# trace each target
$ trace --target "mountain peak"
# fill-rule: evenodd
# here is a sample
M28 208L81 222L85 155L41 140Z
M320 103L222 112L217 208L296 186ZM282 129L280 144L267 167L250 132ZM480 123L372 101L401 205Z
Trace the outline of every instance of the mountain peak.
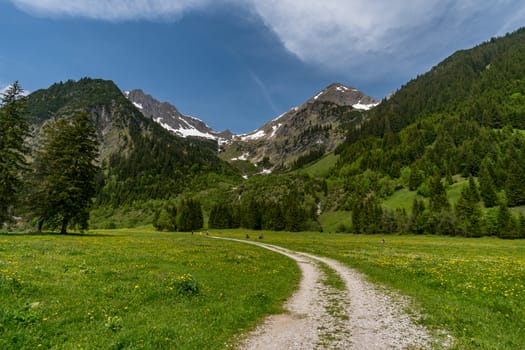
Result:
M231 138L231 133L227 132L220 133L213 130L201 120L191 116L187 116L180 113L176 107L169 103L165 102L161 102L139 89L135 89L130 91L123 91L124 95L129 100L146 116L151 118L166 129L181 137L195 137L216 140L223 138Z
M330 102L342 106L351 106L356 109L367 110L378 105L379 102L373 98L364 94L356 88L346 86L340 83L333 83L318 93L307 102L311 103L316 101L321 102Z

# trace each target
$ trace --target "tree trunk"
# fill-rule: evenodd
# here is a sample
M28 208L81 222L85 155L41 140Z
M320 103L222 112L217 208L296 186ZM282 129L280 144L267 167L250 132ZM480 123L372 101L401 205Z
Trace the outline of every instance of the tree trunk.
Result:
M66 218L63 218L62 223L61 232L59 233L63 234L67 234L67 229L68 221L70 221Z
M40 217L37 222L37 229L36 229L38 233L41 233L42 231L43 224L45 220L45 218L44 217Z

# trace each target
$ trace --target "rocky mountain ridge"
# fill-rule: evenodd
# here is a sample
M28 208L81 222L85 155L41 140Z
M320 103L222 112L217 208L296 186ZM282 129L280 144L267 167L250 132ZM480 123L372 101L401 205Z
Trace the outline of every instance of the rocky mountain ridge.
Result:
M320 155L333 150L344 141L345 132L341 125L345 123L352 123L373 107L377 106L379 102L356 89L336 82L319 92L300 106L293 108L255 130L249 133L235 136L221 147L223 159L229 161L249 161L254 164L263 166L266 172L277 167L284 168L293 167L295 162L301 157L309 155L313 152Z
M145 94L141 89L135 89L130 91L124 91L124 95L146 116L151 118L156 122L166 129L181 137L196 137L214 140L227 140L232 138L232 133L228 130L222 132L218 132L212 129L201 120L194 117L184 115L178 111L176 107L169 103L159 101L149 94Z
M379 104L374 98L367 96L355 88L338 83L334 83L319 92L300 106L293 108L255 130L247 134L234 135L228 130L221 132L215 131L200 119L184 115L174 106L168 103L160 101L138 89L124 92L125 97L130 101L146 116L151 118L164 128L181 137L192 137L203 138L217 141L221 157L229 162L248 161L256 165L263 163L265 168L264 173L277 166L288 167L294 160L310 152L331 151L344 140L344 131L339 129L340 123L351 122L355 115L369 110Z

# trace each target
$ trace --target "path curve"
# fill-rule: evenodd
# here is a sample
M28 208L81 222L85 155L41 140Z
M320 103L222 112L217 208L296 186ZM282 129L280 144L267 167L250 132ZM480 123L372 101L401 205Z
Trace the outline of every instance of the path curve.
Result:
M352 349L356 350L375 349L431 349L432 338L426 328L415 324L413 319L403 311L409 300L391 291L383 290L367 281L364 275L334 260L288 249L266 243L221 237L212 237L255 245L284 255L296 261L302 272L302 279L298 289L287 302L285 306L287 313L269 316L255 329L244 337L238 345L238 350L272 350L285 349L293 350L316 349ZM323 283L324 277L320 264L324 264L337 273L345 283L345 290L338 290Z

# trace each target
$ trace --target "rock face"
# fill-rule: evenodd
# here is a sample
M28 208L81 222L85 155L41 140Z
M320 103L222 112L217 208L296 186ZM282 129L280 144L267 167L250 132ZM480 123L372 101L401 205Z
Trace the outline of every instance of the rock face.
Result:
M286 112L250 133L239 135L233 135L229 130L218 132L212 129L202 121L196 118L184 115L178 111L176 107L168 103L159 101L138 89L123 93L144 115L152 119L168 130L182 137L193 137L209 139L217 142L221 158L227 161L248 161L256 165L262 165L261 172L266 173L277 167L290 169L298 165L298 161L315 158L333 150L344 140L345 134L343 124L359 120L367 110L377 105L377 101L354 88L334 83L318 93L303 104Z
M311 159L333 150L345 139L344 123L350 123L361 119L364 113L378 104L377 100L363 94L359 90L336 83L329 86L317 94L302 105L291 109L251 133L235 136L221 147L222 152L221 157L227 161L247 160L254 164L261 164L267 170L277 167L286 168L297 166L297 162L306 159Z
M182 137L199 137L213 140L226 139L230 139L232 136L231 132L227 130L222 132L218 132L212 129L201 120L190 116L186 116L180 113L175 106L165 102L161 102L157 100L150 95L146 94L140 89L124 92L124 94L145 116L150 117L166 129Z

